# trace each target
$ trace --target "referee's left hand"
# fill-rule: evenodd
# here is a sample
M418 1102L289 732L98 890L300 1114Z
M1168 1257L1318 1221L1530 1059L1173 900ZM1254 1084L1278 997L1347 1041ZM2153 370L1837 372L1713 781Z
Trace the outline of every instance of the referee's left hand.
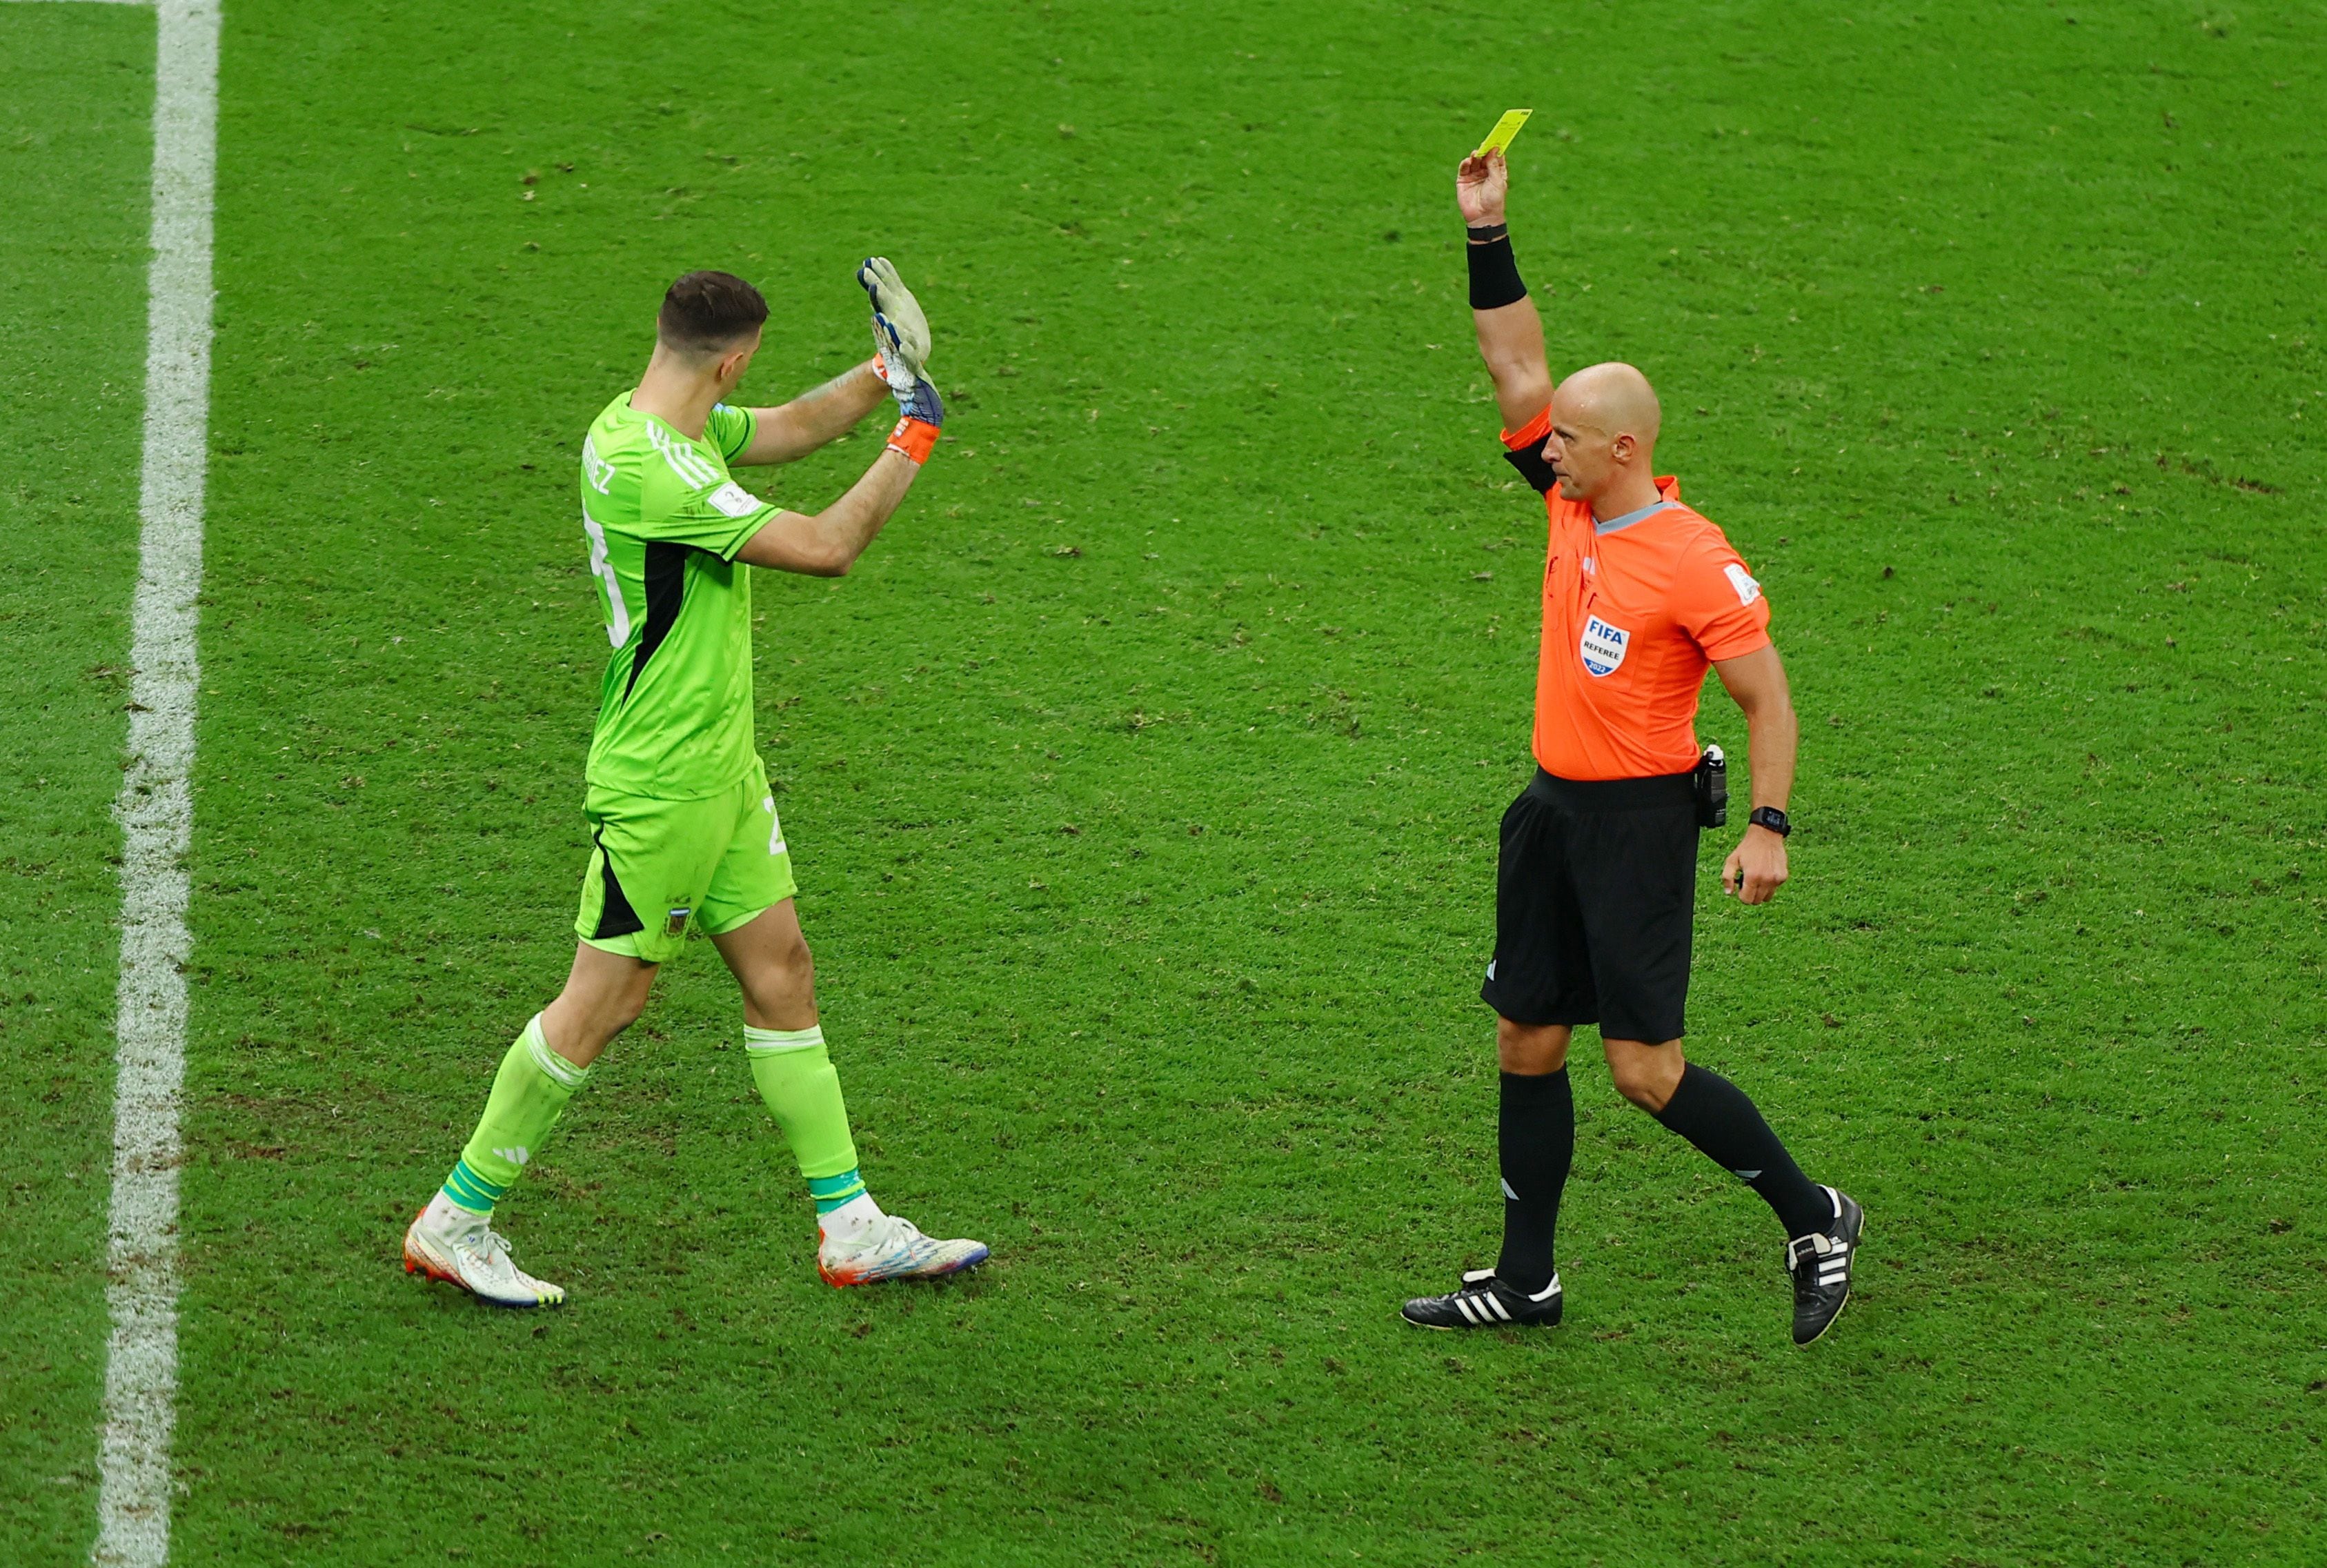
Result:
M1721 877L1722 889L1749 905L1767 902L1788 879L1786 840L1779 835L1757 825L1750 826L1725 862Z

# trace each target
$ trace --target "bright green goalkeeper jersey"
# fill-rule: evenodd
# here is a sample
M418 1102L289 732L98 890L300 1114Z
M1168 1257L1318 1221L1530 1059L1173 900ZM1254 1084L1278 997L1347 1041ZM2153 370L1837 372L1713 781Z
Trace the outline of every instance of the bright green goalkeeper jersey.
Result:
M749 442L754 424L748 411L720 405L711 412L703 438L691 440L656 416L635 412L626 392L606 406L584 439L580 485L584 524L612 649L585 776L590 786L658 798L693 800L732 789L756 757L752 713L749 571L733 557L777 509L735 485L725 464Z

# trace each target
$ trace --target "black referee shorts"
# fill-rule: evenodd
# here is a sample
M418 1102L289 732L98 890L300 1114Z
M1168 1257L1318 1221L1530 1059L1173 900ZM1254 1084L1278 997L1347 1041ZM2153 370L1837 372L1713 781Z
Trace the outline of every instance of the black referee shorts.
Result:
M1503 817L1499 862L1496 947L1481 996L1501 1017L1525 1024L1599 1024L1605 1038L1661 1042L1682 1036L1689 975L1698 831L1691 774L1587 781L1565 780L1540 770Z

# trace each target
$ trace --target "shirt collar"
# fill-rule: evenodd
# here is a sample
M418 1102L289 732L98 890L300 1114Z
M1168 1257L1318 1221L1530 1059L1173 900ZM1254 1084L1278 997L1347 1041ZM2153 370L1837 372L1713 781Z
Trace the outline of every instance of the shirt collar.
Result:
M1604 521L1595 519L1593 524L1595 534L1604 536L1628 527L1668 509L1679 509L1680 502L1670 499L1660 499L1658 502Z

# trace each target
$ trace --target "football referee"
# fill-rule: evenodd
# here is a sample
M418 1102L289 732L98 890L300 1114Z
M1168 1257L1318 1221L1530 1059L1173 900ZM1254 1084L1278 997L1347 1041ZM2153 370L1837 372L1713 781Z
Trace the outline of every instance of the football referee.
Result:
M1539 768L1501 822L1494 953L1481 994L1497 1014L1500 1086L1499 1147L1506 1227L1496 1267L1467 1274L1453 1293L1407 1302L1408 1321L1440 1329L1556 1324L1564 1308L1553 1239L1575 1138L1566 1056L1575 1026L1597 1022L1616 1089L1754 1190L1784 1225L1797 1345L1819 1339L1846 1306L1864 1216L1849 1196L1809 1181L1744 1092L1682 1053L1699 829L1713 823L1723 776L1699 751L1693 726L1705 672L1711 666L1747 718L1752 798L1749 825L1722 869L1723 889L1749 904L1765 903L1787 879L1788 797L1796 763L1797 723L1760 586L1718 527L1682 501L1677 481L1653 473L1660 407L1649 381L1631 365L1603 362L1552 382L1540 319L1519 275L1505 219L1509 170L1500 152L1464 160L1457 173L1476 332L1499 401L1508 460L1546 499L1550 527L1532 751Z

